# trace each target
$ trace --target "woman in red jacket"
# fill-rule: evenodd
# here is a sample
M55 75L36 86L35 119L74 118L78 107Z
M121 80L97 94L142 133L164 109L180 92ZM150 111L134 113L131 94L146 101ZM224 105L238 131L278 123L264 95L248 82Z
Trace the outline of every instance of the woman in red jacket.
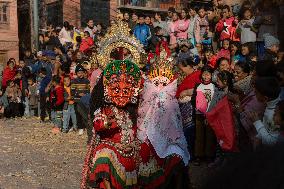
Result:
M195 129L193 117L194 110L192 104L195 101L191 99L194 89L197 84L201 83L201 71L199 70L195 70L195 66L197 66L199 62L195 62L193 58L187 58L189 59L182 60L178 65L178 67L186 76L177 89L176 96L179 102L181 112L183 123L185 137L186 137L190 154L191 155L193 155L194 137L195 133Z
M80 52L86 53L84 52L87 52L94 44L94 42L92 38L90 37L90 33L87 31L84 32L84 37L80 46L80 50L79 48Z

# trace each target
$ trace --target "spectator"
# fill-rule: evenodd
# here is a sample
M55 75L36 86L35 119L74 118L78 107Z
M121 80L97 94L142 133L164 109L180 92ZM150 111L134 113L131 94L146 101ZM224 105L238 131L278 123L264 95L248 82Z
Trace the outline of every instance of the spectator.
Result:
M201 45L211 46L212 44L212 37L208 36L209 32L209 21L205 11L204 7L201 7L198 11L198 17L197 17L194 31L196 43L203 44Z
M132 18L130 22L129 21L129 26L132 32L134 31L134 29L138 23L138 17L136 13L134 13L136 12L132 13Z
M168 26L166 22L162 20L162 17L160 13L155 13L155 23L154 21L153 25L155 29L158 25L162 30L163 36L167 36L169 35L169 31Z
M151 34L150 29L145 23L144 21L144 17L145 16L141 15L139 17L139 24L136 25L133 32L134 32L134 36L139 40L144 47L147 47L148 45L149 39L151 38Z
M11 117L13 118L18 117L22 117L24 113L24 108L22 102L21 104L21 99L22 93L18 85L15 84L13 80L9 80L7 83L7 85L8 85L6 89L5 94L7 97L9 105L8 104L7 110L7 114L8 118Z
M93 68L93 69L90 79L90 94L91 92L92 91L94 87L97 83L101 75L102 71L99 67L98 63L94 63Z
M28 96L27 94L29 104L28 104L30 116L38 116L38 111L37 113L38 107L38 101L39 101L37 89L38 89L38 87L34 81L34 79L35 78L31 77L29 78L28 79Z
M5 115L5 117L9 116L7 114L7 108L9 104L6 94L2 91L4 90L0 90L0 119L2 119Z
M68 130L71 131L73 131L71 130L77 131L77 120L75 111L74 100L72 99L71 92L71 81L69 76L65 76L64 79L64 90L65 88L64 95L64 100L63 117L63 127L62 132L67 134ZM69 130L69 125L70 119L72 119L72 123L73 125L71 129Z
M91 38L94 39L94 35L97 29L98 28L94 27L94 21L93 20L89 20L87 23L87 26L84 30L84 32L87 31L89 32Z
M272 35L277 37L278 25L278 13L277 9L273 6L273 1L266 0L264 1L260 1L259 4L259 10L254 22L254 27L256 27L258 31L257 42L258 56L261 57L263 56L265 51L264 36L265 33L269 33Z
M80 49L79 49L82 53L86 53L89 49L90 51L90 48L94 45L94 41L93 40L90 36L89 32L87 31L84 32L84 37L81 44L80 45Z
M40 109L41 115L40 115L42 123L43 122L44 122L46 117L46 113L49 109L47 101L48 96L47 91L49 91L45 89L47 89L49 84L51 80L51 76L49 76L48 77L46 67L45 69L44 67L40 69L39 76L42 78L40 83L39 86L40 105Z
M276 107L280 99L279 98L280 88L276 79L271 77L269 78L257 78L255 82L255 91L257 99L262 102L266 104L266 108L262 120L256 113L252 112L251 111L250 117L253 122L258 134L257 137L261 140L263 145L274 145L277 143L279 136L279 129L275 124L273 120L273 119L275 112Z
M16 74L16 69L15 65L13 61L9 60L7 63L7 65L3 72L2 81L2 88L5 89L6 89L7 85L7 81L12 80L13 80Z
M62 127L63 108L64 104L64 89L60 84L61 77L60 79L60 77L56 75L57 76L53 76L52 81L52 85L50 93L51 112L51 119L55 126L53 129L54 134L55 133L58 133Z
M189 24L190 22L188 29L188 39L194 46L195 44L195 40L196 42L194 33L197 17L198 19L198 13L197 15L198 9L196 8L191 7L189 10L190 19Z
M280 41L276 38L270 34L269 33L265 33L263 37L264 37L265 51L264 55L263 57L259 57L260 60L265 60L273 62L276 64L278 63L278 56Z
M241 44L250 43L255 43L256 41L256 30L253 25L254 21L254 16L253 18L252 11L249 9L245 9L243 13L243 18L238 25L238 28L241 35Z
M163 36L163 32L162 28L161 28L158 26L154 28L154 35L152 35L152 36L149 43L149 50L150 48L151 52L155 52L157 45L157 44L163 40L164 40Z
M237 21L232 15L230 7L228 5L224 5L222 9L222 19L217 23L216 28L216 33L217 31L220 35L220 40L223 41L225 39L233 39L233 35L234 27L237 26L238 22Z
M63 27L59 33L59 38L60 42L62 45L63 46L67 47L71 45L72 43L71 33L70 30L71 30L69 22L65 21L63 24Z
M167 24L171 23L172 21L173 13L176 12L175 8L173 7L169 7L167 14L167 16L166 20Z
M84 78L84 73L85 75L86 71L81 65L77 65L79 66L76 66L76 70L75 70L77 77L71 81L71 94L73 98L75 103L75 107L76 115L78 115L77 103L81 100L79 99L84 96L90 92L90 87L89 85L90 83L88 79ZM83 129L85 128L82 128L81 118L79 115L77 118L79 133L81 136L83 133Z

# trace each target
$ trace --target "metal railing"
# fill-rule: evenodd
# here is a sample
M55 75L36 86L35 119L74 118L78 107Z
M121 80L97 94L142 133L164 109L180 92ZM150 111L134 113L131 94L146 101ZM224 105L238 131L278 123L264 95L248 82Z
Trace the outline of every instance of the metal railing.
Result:
M176 7L180 6L180 3L177 3L173 0L119 0L119 7L137 7L137 8L141 7L146 8L161 9L166 10L170 7Z

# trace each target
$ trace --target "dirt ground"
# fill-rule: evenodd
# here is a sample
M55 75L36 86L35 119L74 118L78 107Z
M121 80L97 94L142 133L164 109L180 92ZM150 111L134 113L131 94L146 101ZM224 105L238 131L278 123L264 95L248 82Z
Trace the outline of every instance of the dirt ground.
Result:
M25 119L23 118L17 118L19 119L0 120L0 189L66 189L78 189L80 185L81 173L83 163L86 151L86 134L80 136L76 133L72 132L66 134L60 133L56 135L51 132L52 126L51 124L41 124L38 119L34 118ZM203 181L204 175L207 171L206 166L197 167L191 166L189 171L193 188L198 188Z

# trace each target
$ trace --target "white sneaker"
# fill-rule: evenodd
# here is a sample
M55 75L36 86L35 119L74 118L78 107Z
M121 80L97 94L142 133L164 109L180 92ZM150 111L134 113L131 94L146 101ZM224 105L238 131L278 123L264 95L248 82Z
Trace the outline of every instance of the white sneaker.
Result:
M78 135L83 135L84 134L84 130L83 129L79 129Z

